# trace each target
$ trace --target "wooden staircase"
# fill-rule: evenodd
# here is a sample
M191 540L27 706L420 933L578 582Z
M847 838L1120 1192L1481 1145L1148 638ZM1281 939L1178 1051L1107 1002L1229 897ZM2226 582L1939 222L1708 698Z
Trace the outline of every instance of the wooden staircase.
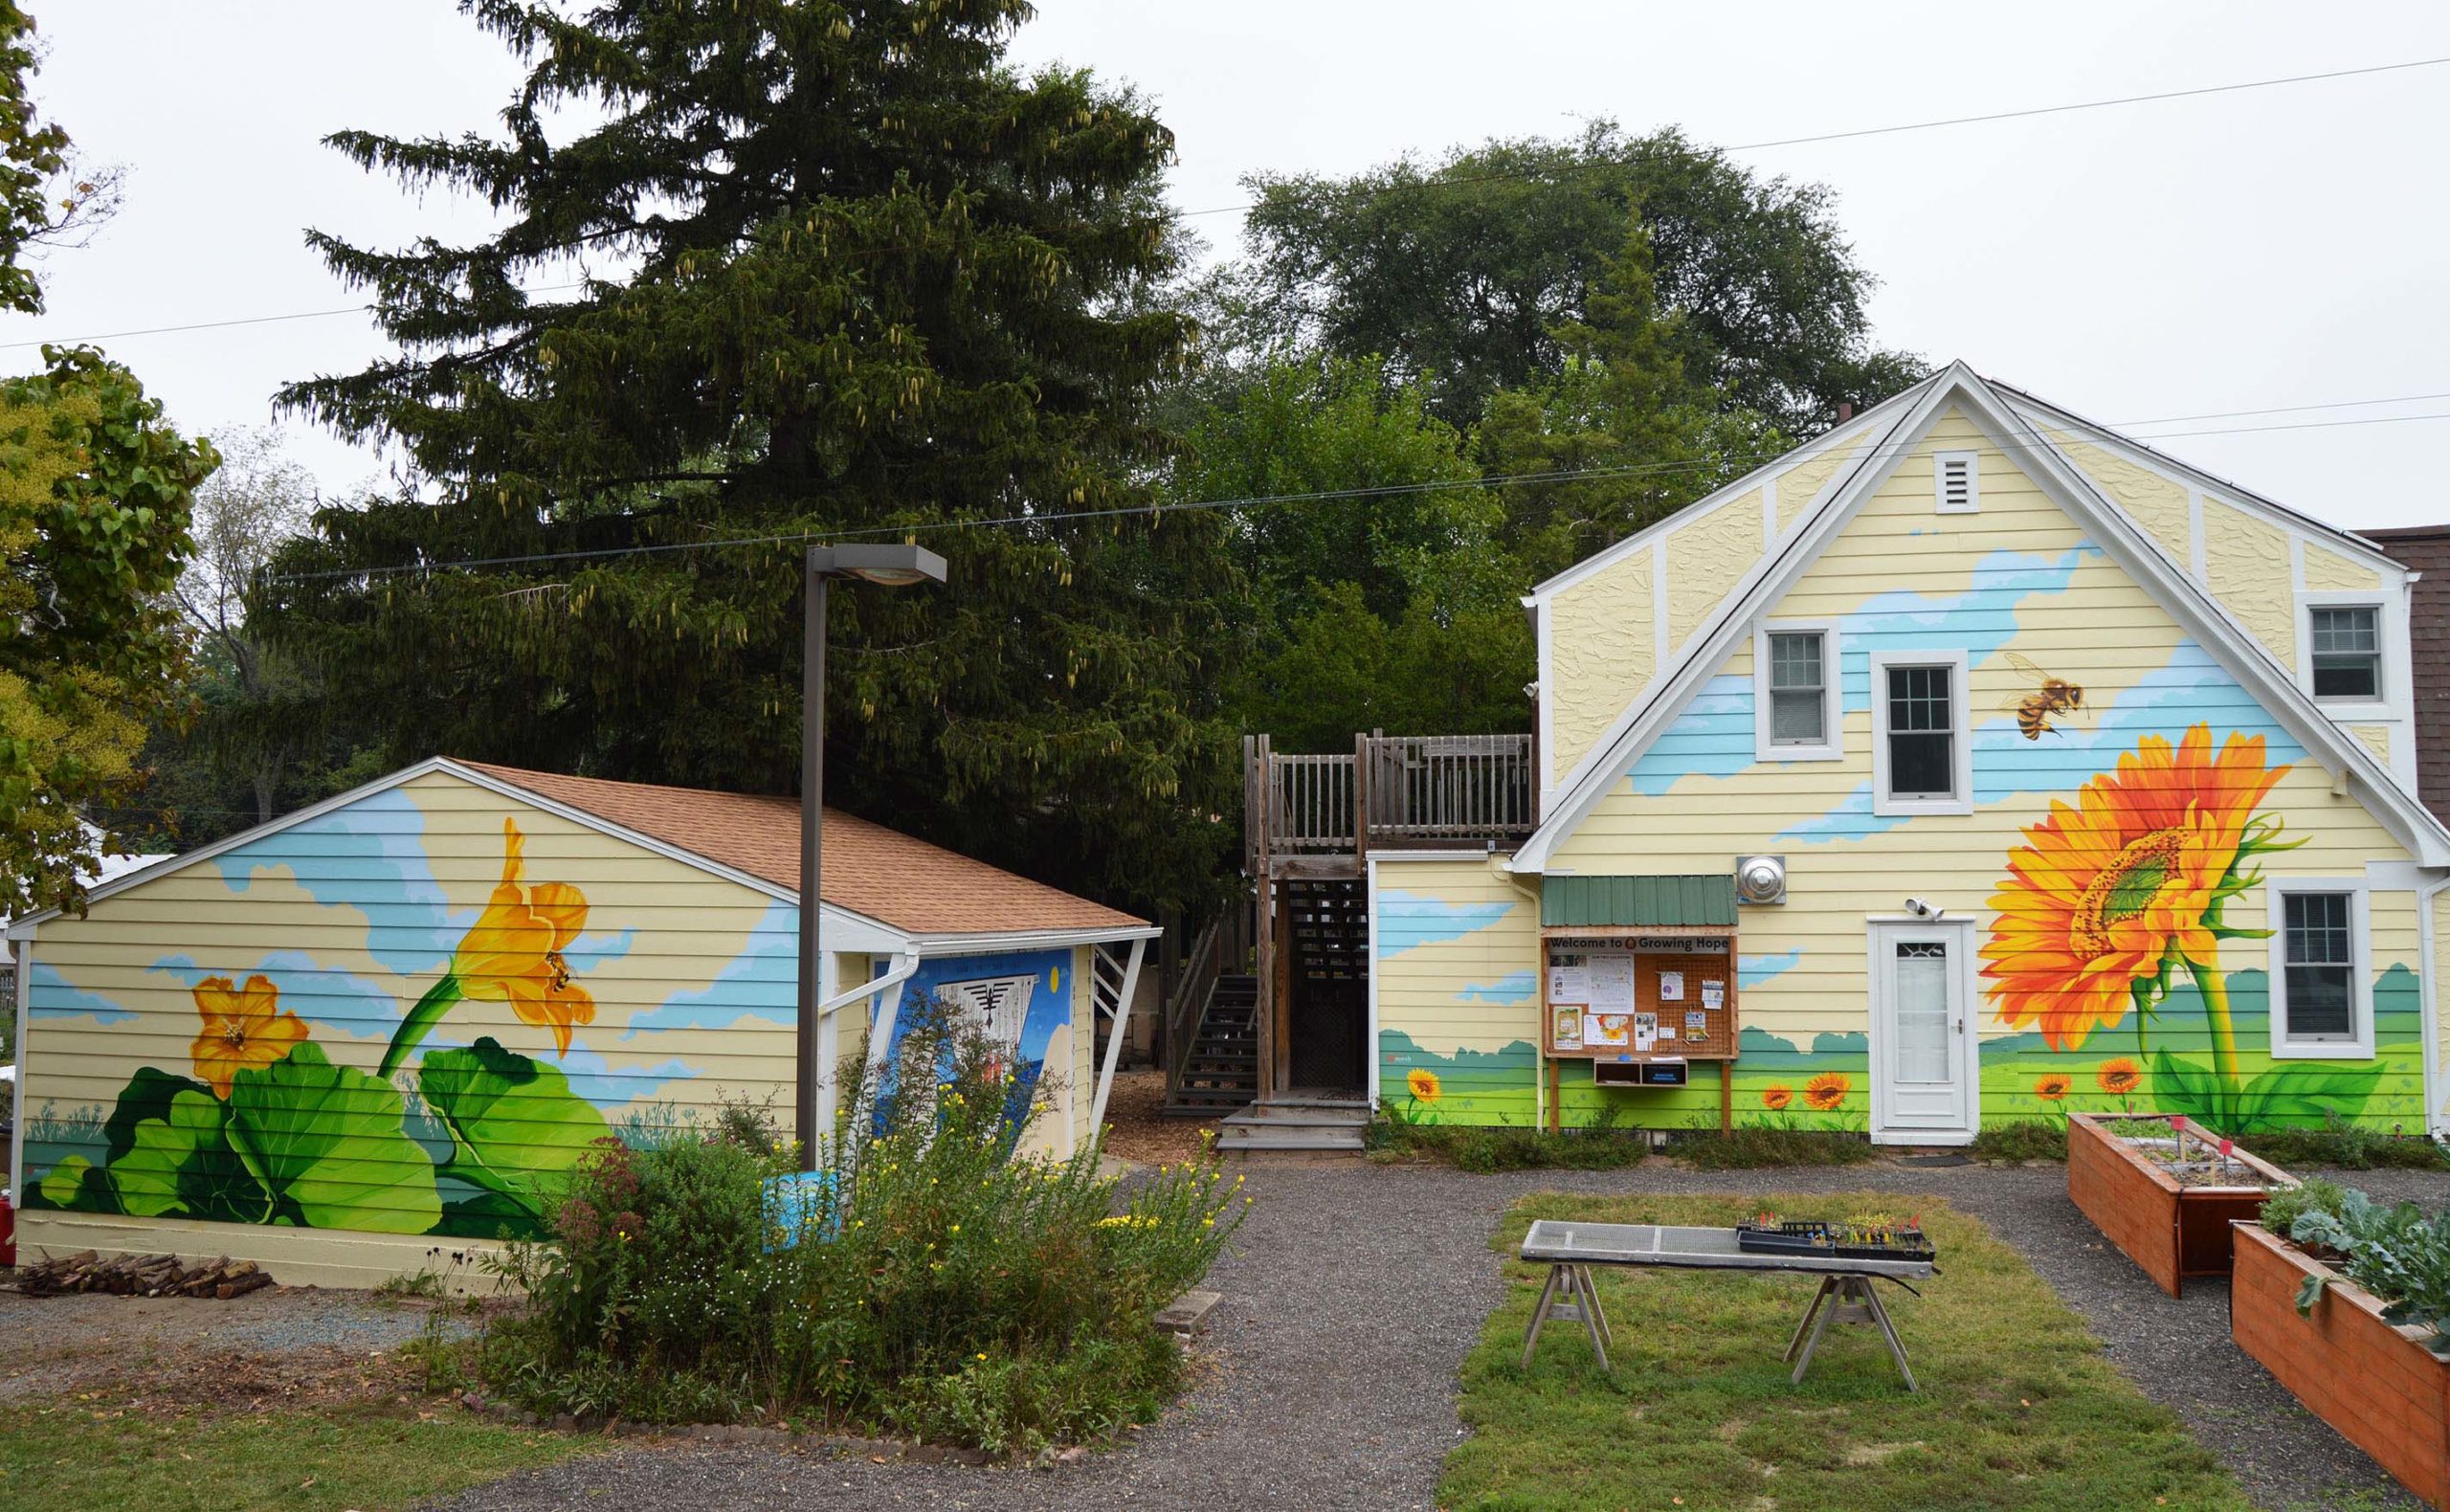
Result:
M1222 974L1215 978L1214 989L1192 1034L1161 1112L1169 1117L1214 1117L1247 1106L1256 1097L1258 1083L1258 981L1254 975Z

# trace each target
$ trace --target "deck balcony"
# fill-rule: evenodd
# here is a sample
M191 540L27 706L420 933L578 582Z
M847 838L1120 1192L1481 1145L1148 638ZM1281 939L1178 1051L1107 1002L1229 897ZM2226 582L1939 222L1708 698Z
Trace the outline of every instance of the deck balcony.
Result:
M1532 735L1395 737L1357 735L1352 754L1278 754L1266 735L1245 736L1245 872L1255 879L1357 880L1372 849L1509 849L1529 835L1539 823Z

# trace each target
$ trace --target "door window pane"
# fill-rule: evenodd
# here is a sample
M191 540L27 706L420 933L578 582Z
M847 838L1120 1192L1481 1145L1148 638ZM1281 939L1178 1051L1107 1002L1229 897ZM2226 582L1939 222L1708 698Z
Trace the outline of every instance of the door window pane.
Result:
M2290 1041L2328 1042L2352 1041L2355 1037L2351 895L2345 894L2289 893L2283 897L2283 923L2285 970L2283 1036Z
M1772 745L1819 745L1827 743L1825 712L1826 678L1823 637L1818 632L1781 632L1769 634Z
M1907 1083L1946 1083L1952 1080L1949 1053L1949 996L1948 946L1934 942L1901 942L1895 945L1892 985L1896 1046L1894 1061L1897 1081Z
M2309 611L2310 648L2313 693L2319 698L2372 700L2380 698L2380 656L2378 640L2378 611L2371 607L2313 609Z
M1950 669L1943 666L1888 668L1886 693L1890 795L1899 798L1949 798L1955 796L1953 704Z

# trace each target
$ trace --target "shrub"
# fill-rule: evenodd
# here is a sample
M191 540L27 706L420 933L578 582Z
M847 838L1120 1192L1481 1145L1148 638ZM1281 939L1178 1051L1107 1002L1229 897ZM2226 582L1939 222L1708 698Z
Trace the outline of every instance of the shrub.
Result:
M1481 1173L1535 1168L1613 1169L1637 1165L1650 1151L1648 1132L1604 1126L1557 1132L1528 1128L1427 1124L1382 1118L1371 1125L1369 1144L1372 1153L1391 1157L1418 1156L1441 1160L1466 1171Z
M1979 1129L1969 1151L1978 1159L2019 1164L2029 1161L2063 1162L2067 1157L2067 1131L2063 1120L2022 1119L1988 1124Z
M1014 1154L1015 1141L1049 1091L1004 1071L995 1051L924 1012L900 1046L901 1082L862 1088L851 1103L868 1137L835 1139L817 1195L797 1214L786 1214L766 1183L790 1169L792 1153L747 1111L726 1108L712 1132L636 1151L608 1141L579 1173L548 1242L518 1253L512 1263L533 1302L525 1318L496 1329L485 1346L488 1378L535 1410L667 1420L731 1419L761 1412L828 1425L964 1443L1019 1456L1148 1418L1176 1387L1180 1354L1152 1315L1204 1276L1243 1212L1230 1184L1210 1161L1163 1167L1126 1185L1099 1174L1095 1144L1065 1160Z
M1865 1137L1846 1131L1755 1123L1737 1125L1731 1132L1722 1133L1713 1128L1698 1128L1677 1137L1666 1151L1699 1169L1712 1170L1755 1168L1785 1166L1840 1166L1871 1161L1875 1153Z
M2255 1155L2282 1166L2347 1169L2401 1168L2450 1169L2450 1162L2440 1145L2428 1137L2379 1132L2343 1120L2328 1110L2322 1129L2274 1128L2248 1135L2247 1142Z

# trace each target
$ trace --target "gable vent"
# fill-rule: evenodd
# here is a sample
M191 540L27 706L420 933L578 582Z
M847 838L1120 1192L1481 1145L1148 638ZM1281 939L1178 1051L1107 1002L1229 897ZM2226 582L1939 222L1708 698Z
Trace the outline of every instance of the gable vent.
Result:
M1935 453L1936 509L1942 513L1978 513L1978 481L1977 454L1970 450Z

